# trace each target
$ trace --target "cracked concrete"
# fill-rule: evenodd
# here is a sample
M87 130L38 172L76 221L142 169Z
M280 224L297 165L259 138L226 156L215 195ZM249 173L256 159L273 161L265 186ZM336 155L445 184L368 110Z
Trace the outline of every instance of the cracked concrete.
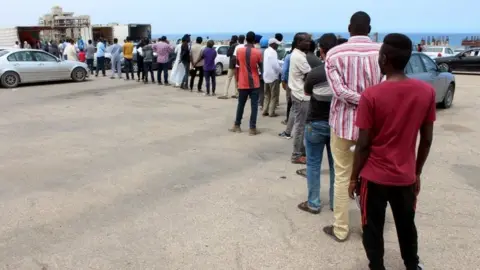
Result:
M296 205L306 199L306 180L294 173L301 166L288 163L293 141L280 139L277 135L285 127L279 123L283 118L259 118L258 126L262 134L255 137L227 132L233 121L236 105L235 100L220 100L172 88L99 78L87 82L24 86L13 91L0 89L0 185L0 269L302 269L333 269L358 270L367 269L367 262L361 242L359 213L353 201L351 208L352 234L346 243L337 243L324 235L321 228L333 221L333 214L325 207L320 215L310 215L297 210ZM478 113L480 102L480 76L457 76L457 87L453 108L438 111L433 150L425 169L417 216L421 259L429 269L479 269L480 227L480 190L479 173L480 149ZM388 210L385 232L385 258L387 269L403 269L392 216ZM322 201L328 204L328 167L325 157L322 172ZM219 77L217 93L223 93L224 77ZM278 113L283 114L286 106L283 102ZM248 104L244 120L248 121L249 109Z

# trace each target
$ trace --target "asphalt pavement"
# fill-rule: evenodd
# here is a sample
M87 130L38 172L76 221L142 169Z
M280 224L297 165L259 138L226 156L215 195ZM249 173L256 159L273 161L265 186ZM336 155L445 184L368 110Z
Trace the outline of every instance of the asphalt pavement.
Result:
M0 89L0 249L0 269L325 269L360 270L367 269L367 261L361 241L359 212L352 200L350 213L352 232L348 242L338 243L324 235L320 228L333 222L333 213L325 206L320 215L311 215L297 209L297 204L306 199L306 180L294 173L303 166L290 164L292 141L278 138L277 134L283 130L282 117L272 118L259 116L258 127L262 134L255 136L228 133L235 115L236 99L222 100L170 87L104 78L94 78L82 83L62 83L23 86L12 90ZM480 76L457 75L457 86L453 108L438 111L433 148L425 168L416 221L419 233L420 257L428 269L480 269L480 137L479 109L480 105ZM388 269L403 269L393 219L389 209L385 230L385 259ZM321 194L324 206L328 205L328 166L324 157ZM247 105L242 127L247 132L250 109ZM218 78L218 93L222 93L226 75ZM278 114L284 115L286 107L283 95Z

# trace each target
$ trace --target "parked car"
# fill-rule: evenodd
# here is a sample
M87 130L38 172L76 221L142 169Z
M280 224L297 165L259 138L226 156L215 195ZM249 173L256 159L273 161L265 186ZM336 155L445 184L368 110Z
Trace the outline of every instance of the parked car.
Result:
M455 80L455 76L442 67L439 67L430 57L423 53L413 52L405 70L408 77L418 79L430 83L435 88L436 94L436 101L442 108L448 108L452 105L454 96L456 83Z
M42 50L28 49L5 49L0 51L0 82L3 87L10 88L16 87L20 84L29 83L49 81L72 80L77 82L84 81L89 75L87 64L81 62L75 61L62 60Z
M438 57L442 57L451 56L455 55L454 51L449 47L445 46L425 46L422 52L424 53L433 59L437 58Z
M215 60L216 66L216 75L219 76L223 74L224 72L228 70L230 57L227 56L227 52L229 48L230 47L226 45L223 45L219 46L214 46L214 48L217 52L217 56Z
M457 71L480 72L480 48L472 48L464 51L454 56L437 58L435 60L437 64L442 68L451 72Z

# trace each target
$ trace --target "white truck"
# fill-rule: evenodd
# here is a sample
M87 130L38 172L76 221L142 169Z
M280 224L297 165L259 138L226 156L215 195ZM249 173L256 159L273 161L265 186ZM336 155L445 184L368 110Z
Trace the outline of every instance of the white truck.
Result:
M121 45L123 42L128 36L134 41L140 40L146 38L151 38L151 24L119 24L111 23L113 24L101 25L93 25L92 27L93 37L95 41L102 37L107 40L110 45L116 37Z
M13 47L17 41L22 45L25 40L34 48L35 43L39 41L40 37L40 32L42 31L41 27L31 26L33 27L20 27L0 28L0 47Z

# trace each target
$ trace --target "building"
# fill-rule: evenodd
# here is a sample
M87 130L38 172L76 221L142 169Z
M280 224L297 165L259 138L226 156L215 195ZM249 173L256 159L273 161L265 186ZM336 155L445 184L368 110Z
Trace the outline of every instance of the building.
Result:
M59 40L68 37L76 39L80 37L85 38L85 35L91 35L91 27L90 16L86 15L74 16L74 12L64 12L60 6L55 6L51 9L51 13L46 14L39 18L39 25L43 27L48 27L52 30L43 30L43 38L51 40Z

